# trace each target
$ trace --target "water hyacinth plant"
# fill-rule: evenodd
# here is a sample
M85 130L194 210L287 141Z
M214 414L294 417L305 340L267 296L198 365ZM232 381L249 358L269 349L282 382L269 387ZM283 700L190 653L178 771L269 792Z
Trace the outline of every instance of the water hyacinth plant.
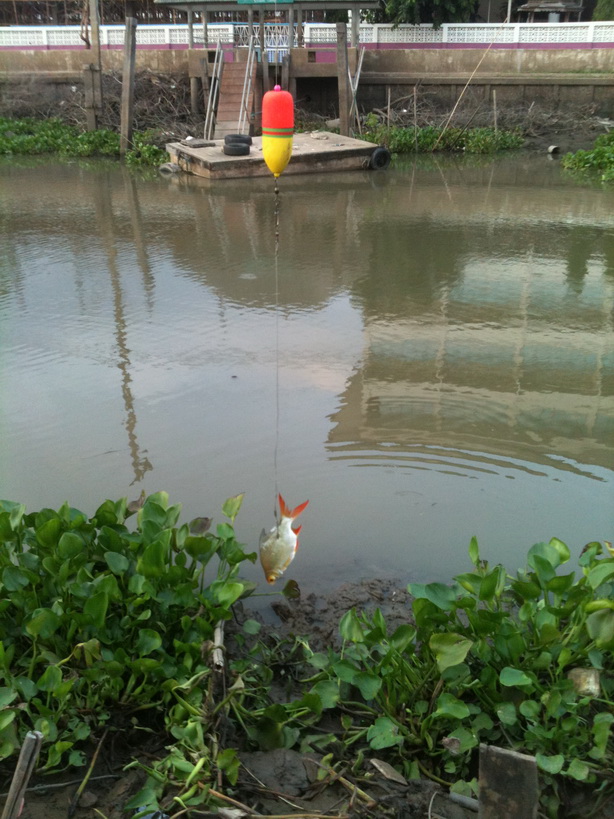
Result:
M230 521L218 524L216 533L207 530L208 518L179 526L180 505L170 505L167 493L159 492L129 506L125 500L103 502L92 518L66 504L58 510L46 509L28 515L23 504L0 500L0 678L0 759L12 756L28 729L40 730L44 737L42 760L46 771L84 764L84 741L99 738L102 728L121 731L125 724L138 725L140 716L157 715L161 730L173 730L174 709L197 678L205 692L212 668L203 646L213 639L216 624L231 617L231 605L253 590L253 584L238 579L239 565L256 554L246 554L235 538L232 524L241 504L242 496L227 500L223 511Z

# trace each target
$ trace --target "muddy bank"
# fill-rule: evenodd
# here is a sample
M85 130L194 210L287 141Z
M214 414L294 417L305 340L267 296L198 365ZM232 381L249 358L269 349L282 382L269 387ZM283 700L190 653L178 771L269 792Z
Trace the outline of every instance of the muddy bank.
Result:
M531 151L545 151L554 144L561 153L591 148L597 136L614 127L614 121L600 116L595 104L556 106L528 101L524 103L499 103L496 120L497 127L510 130L517 129L525 137L525 148ZM191 136L202 137L204 113L192 114L189 79L184 76L173 76L148 70L139 72L135 79L134 128L139 131L150 130L154 141L162 148L168 142ZM4 77L0 98L0 116L17 118L30 117L40 118L59 117L67 123L85 128L86 122L85 95L82 84L73 79L53 82L27 78L12 79ZM415 110L409 110L406 96L394 102L389 109L360 109L363 128L377 122L394 127L440 127L446 124L459 128L494 127L493 109L476 90L470 88L452 108L432 100L428 93L422 93ZM103 107L99 123L102 128L119 131L121 103L121 75L116 72L103 74ZM315 130L326 127L326 122L338 115L334 109L323 114L301 108L298 100L296 115L296 130Z

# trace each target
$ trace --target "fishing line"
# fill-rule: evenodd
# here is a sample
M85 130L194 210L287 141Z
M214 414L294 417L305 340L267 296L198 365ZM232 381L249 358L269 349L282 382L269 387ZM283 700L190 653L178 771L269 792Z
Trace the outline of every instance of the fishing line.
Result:
M274 451L274 483L275 487L274 502L274 516L277 521L277 499L279 494L278 481L278 462L280 415L280 380L279 375L280 371L279 352L279 275L278 266L279 244L279 227L280 197L278 179L275 177L274 230L274 259L275 281L275 337L276 359L276 380L275 384L276 406L275 438Z

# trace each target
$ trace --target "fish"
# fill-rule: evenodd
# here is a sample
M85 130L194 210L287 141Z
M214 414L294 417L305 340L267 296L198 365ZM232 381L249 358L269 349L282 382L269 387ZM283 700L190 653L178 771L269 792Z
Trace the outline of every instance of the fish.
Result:
M298 547L298 536L302 526L293 527L292 523L308 505L309 501L304 502L293 509L289 509L281 494L278 494L281 518L268 533L263 528L259 543L260 559L267 583L272 584L282 576L294 558Z

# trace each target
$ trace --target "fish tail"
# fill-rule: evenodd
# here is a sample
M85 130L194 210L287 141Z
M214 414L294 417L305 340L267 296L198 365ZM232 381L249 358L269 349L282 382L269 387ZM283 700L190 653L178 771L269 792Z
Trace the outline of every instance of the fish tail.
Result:
M289 509L281 494L279 494L280 512L282 517L285 517L293 519L297 517L306 507L310 501L306 501L293 509Z

